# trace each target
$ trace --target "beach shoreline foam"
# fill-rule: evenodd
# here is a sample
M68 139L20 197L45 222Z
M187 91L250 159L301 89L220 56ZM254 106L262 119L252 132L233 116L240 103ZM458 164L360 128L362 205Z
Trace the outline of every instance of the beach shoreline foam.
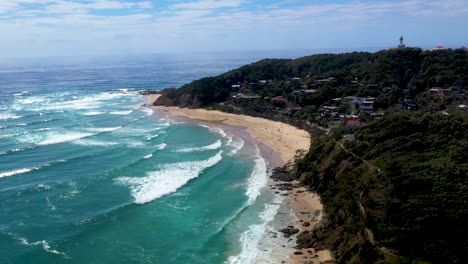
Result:
M262 157L269 162L269 170L284 165L288 162L293 161L298 151L305 153L309 148L311 141L309 133L292 126L283 123L255 117L227 113L203 109L193 109L161 106L157 106L155 111L186 121L190 121L197 123L205 123L222 127L224 131L234 136L253 139L256 143ZM282 227L293 226L301 231L312 230L315 225L319 223L322 217L322 205L318 195L308 190L297 182L293 184L294 188L281 192L276 187L285 183L269 179L267 184L278 196L285 197L274 221L276 231ZM316 251L312 249L298 250L294 248L295 243L285 243L296 237L285 239L280 232L270 232L264 236L270 241L262 241L262 245L275 245L278 249L286 247L282 252L289 252L289 257L271 255L271 263L305 263L320 263L333 259L329 251ZM147 98L149 106L153 104L160 95L154 94ZM290 216L284 217L285 212L290 212ZM304 222L310 223L307 227L302 226Z

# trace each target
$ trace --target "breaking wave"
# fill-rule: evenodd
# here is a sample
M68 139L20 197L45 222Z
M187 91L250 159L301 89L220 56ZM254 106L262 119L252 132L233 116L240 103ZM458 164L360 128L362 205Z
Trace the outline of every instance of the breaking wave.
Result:
M229 156L233 156L234 155L240 150L243 148L245 143L243 139L239 137L232 138L231 136L231 140L227 143L228 146L232 148L232 149L228 154Z
M4 120L17 119L22 118L22 116L20 116L10 113L0 113L0 120Z
M70 258L64 253L50 248L52 247L46 242L48 241L43 240L35 242L28 242L28 240L15 234L9 233L10 236L15 239L20 241L21 243L22 244L28 246L34 246L41 245L42 247L46 252L58 255L61 255L67 258Z
M87 130L91 132L109 132L117 130L123 127L119 126L117 127L109 127L105 128L107 127L101 128L88 128Z
M35 167L31 168L28 168L20 169L12 171L0 173L0 178L7 177L11 176L26 173L35 170L39 169L39 167Z
M265 205L265 209L259 216L261 223L257 224L251 225L248 230L243 233L240 238L241 246L241 251L238 255L229 257L227 261L228 264L240 264L263 263L272 263L268 256L262 256L263 252L258 247L260 242L265 236L268 224L273 221L280 207L280 205L284 198L280 196L276 196L273 202Z
M223 129L218 127L209 126L200 124L199 126L201 126L209 129L211 132L221 135L223 138L227 136L227 135Z
M202 147L186 148L181 149L174 151L177 152L185 153L190 152L196 152L209 150L213 150L221 148L222 145L221 140L217 140L216 142L210 145L204 146Z
M263 188L267 185L268 181L267 172L267 163L258 153L258 157L255 160L255 165L251 176L248 181L248 185L246 193L249 198L248 202L251 206L252 205L260 194L261 193L261 189Z
M116 115L127 115L132 113L133 111L134 110L129 110L127 111L117 111L109 112L109 114Z
M58 144L76 140L95 135L96 134L90 133L69 132L69 133L62 134L58 133L52 133L48 134L47 139L44 140L36 144L42 146L47 145Z
M148 172L146 177L135 178L129 177L122 177L117 179L118 182L127 185L131 185L131 194L135 199L135 203L140 204L148 203L161 197L175 192L191 180L197 178L203 170L204 170L215 165L222 160L222 150L218 154L206 160L202 161L185 162L162 165L160 171Z

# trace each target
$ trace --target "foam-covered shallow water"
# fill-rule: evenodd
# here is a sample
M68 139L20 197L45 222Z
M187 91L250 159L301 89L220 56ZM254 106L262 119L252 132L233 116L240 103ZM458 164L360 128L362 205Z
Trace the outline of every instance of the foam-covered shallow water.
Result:
M157 89L180 85L193 79L222 72L249 61L234 60L228 65L225 59L220 61L201 61L165 60L136 62L102 63L79 65L67 65L0 67L0 210L0 263L257 263L266 259L260 247L268 229L282 201L266 189L268 162L260 156L258 147L251 139L226 132L222 127L173 120L162 114L142 106L146 99L137 92L142 89Z

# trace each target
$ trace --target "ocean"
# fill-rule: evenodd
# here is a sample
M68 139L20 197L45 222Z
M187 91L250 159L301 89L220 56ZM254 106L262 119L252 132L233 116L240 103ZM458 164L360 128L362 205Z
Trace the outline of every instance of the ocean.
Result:
M249 138L240 136L223 127L175 119L143 106L145 98L138 93L142 90L158 90L169 87L178 87L197 78L216 75L262 58L265 54L204 55L164 55L67 59L63 58L24 60L0 64L0 263L242 263L276 263L272 255L287 256L290 252L280 244L267 239L276 228L274 220L284 202L282 196L276 196L268 187L268 161L261 156L257 144Z

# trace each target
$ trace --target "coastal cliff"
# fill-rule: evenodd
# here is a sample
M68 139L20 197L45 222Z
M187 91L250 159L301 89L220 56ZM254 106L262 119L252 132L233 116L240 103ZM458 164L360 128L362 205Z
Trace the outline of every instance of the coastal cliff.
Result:
M468 220L468 157L466 151L468 147L468 116L466 110L468 99L463 86L468 82L468 58L466 50L424 51L420 49L408 48L369 53L327 54L310 56L293 60L265 60L233 70L219 76L200 79L176 89L163 90L155 105L176 106L187 108L203 108L264 118L291 124L311 132L313 140L310 149L304 158L297 160L291 173L303 184L319 194L324 205L325 219L312 230L302 232L297 238L297 248L331 249L338 263L463 263L468 261L468 243L465 225Z
M305 232L299 235L298 240L299 248L333 248L339 263L461 263L467 262L467 244L465 224L468 220L468 166L466 149L468 149L468 119L454 116L414 114L397 114L358 130L353 141L332 138L315 141L306 157L298 163L297 175L305 185L309 186L321 196L327 215L321 227L311 232Z

